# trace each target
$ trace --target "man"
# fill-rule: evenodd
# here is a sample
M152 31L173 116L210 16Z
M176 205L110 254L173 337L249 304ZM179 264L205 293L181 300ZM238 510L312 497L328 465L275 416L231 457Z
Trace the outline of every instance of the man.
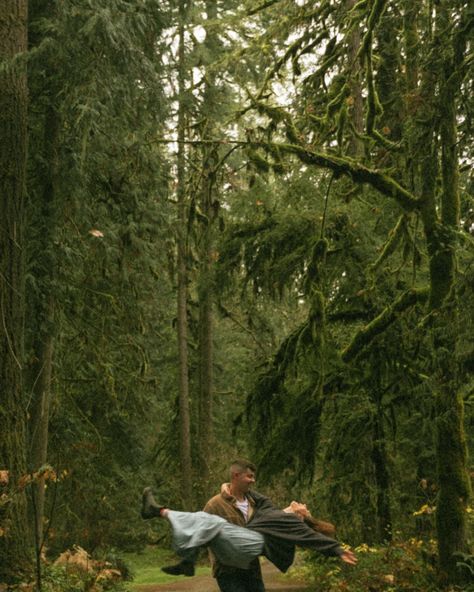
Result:
M234 524L245 527L255 512L255 501L249 493L255 482L256 466L246 459L238 459L231 463L230 472L230 484L228 489L223 488L221 493L211 498L204 507L204 511L221 517ZM220 562L213 556L213 574L217 581L221 592L265 592L260 566L258 557L251 563L249 569L242 569L226 566Z

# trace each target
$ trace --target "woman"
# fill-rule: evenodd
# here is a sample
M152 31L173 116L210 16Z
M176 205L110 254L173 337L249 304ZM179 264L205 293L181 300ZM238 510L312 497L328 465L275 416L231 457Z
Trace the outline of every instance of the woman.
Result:
M178 565L161 568L168 574L194 576L194 566L201 546L208 546L220 561L224 564L245 570L253 560L260 555L264 555L282 571L286 571L294 560L295 545L316 550L327 556L337 556L350 565L355 565L357 560L353 552L343 549L337 541L315 530L317 523L311 516L305 505L294 501L284 510L279 510L272 505L269 499L255 492L250 493L255 499L257 511L246 528L229 523L221 517L203 512L178 512L157 504L150 488L145 488L142 498L142 509L141 514L144 519L159 517L168 519L171 524L173 533L173 547L182 560Z

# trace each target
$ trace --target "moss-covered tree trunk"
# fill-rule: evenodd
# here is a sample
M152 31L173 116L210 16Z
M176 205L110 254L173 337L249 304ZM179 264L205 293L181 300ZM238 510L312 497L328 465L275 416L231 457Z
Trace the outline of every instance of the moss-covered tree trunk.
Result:
M29 560L30 543L28 534L25 493L22 489L18 493L19 480L26 474L26 400L22 384L24 311L24 243L23 239L27 141L27 82L25 65L20 63L12 65L11 60L27 50L27 2L23 0L10 1L0 0L0 7L0 94L0 324L0 416L1 420L0 439L0 469L3 473L1 491L7 498L0 501L0 581L9 581Z
M460 394L457 374L457 322L458 306L455 291L456 251L456 236L460 213L457 141L456 98L462 78L463 44L461 36L451 35L452 22L446 2L441 2L437 10L437 40L443 51L440 61L439 100L440 116L441 166L441 206L438 212L434 199L433 174L436 164L425 167L423 183L430 190L426 192L422 212L430 262L430 302L433 355L433 368L432 379L436 408L437 459L439 491L436 516L440 573L442 582L456 582L456 552L463 552L467 550L466 510L470 494L470 485L467 470L467 453L464 429L463 401Z

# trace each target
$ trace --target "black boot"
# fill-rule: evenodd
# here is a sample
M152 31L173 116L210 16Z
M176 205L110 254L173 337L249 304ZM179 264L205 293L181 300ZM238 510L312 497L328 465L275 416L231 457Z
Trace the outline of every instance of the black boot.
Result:
M144 519L149 519L161 516L161 510L165 508L158 505L155 500L152 493L151 487L147 487L143 490L142 499L141 517Z
M194 563L190 561L183 560L175 565L169 566L165 566L161 568L162 571L170 575L182 575L190 577L195 575L195 568Z

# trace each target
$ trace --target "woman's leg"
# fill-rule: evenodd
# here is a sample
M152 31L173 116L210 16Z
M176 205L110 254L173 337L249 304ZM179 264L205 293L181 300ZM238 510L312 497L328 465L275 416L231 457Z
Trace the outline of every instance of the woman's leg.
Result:
M171 523L173 538L173 548L182 560L178 565L165 566L164 571L173 575L194 575L194 564L197 560L199 553L199 548L210 543L217 535L226 521L222 518L203 512L178 512L165 507L158 504L154 498L150 487L143 490L141 515L145 519L156 518L166 518Z

